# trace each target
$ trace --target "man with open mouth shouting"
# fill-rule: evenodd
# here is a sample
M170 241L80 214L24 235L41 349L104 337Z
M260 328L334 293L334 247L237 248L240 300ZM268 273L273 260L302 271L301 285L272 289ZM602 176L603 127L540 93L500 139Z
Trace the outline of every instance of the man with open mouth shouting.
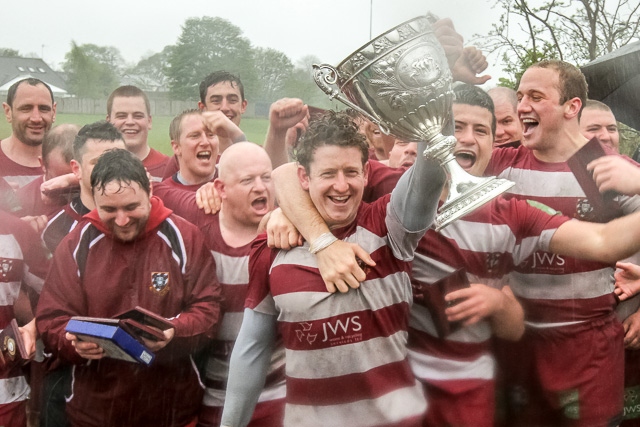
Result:
M505 375L509 380L507 391L510 415L509 425L617 425L621 419L623 404L623 328L614 315L613 269L610 264L582 261L566 256L558 256L546 251L537 251L511 275L510 285L525 309L525 335L518 345L509 349L508 359L514 363ZM586 81L579 69L562 61L544 60L525 70L517 90L518 116L523 126L522 147L494 150L488 173L517 182L510 192L513 197L541 202L570 217L588 220L593 204L586 195L566 161L589 141L580 132L579 119L587 94ZM617 199L624 214L639 209L637 198ZM616 154L607 147L603 146L605 153Z

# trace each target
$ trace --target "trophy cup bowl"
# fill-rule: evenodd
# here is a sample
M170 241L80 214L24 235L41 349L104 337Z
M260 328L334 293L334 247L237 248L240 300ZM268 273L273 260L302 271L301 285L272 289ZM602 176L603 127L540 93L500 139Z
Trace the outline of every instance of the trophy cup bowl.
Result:
M490 177L476 177L469 174L457 164L453 152L456 142L455 136L443 136L442 131L446 123L451 123L454 94L451 87L452 78L444 51L436 38L432 28L433 16L426 15L407 21L375 38L350 55L336 67L325 64L313 66L315 83L332 99L337 99L379 126L382 132L406 141L425 141L428 147L422 155L437 159L448 174L449 193L446 201L439 209L435 222L436 231L486 203L514 185L511 181Z

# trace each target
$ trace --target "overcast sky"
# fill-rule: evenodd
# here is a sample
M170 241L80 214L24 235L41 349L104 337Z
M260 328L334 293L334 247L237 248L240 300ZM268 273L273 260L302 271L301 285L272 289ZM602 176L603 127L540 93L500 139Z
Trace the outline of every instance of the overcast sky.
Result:
M73 40L80 44L91 43L118 48L127 63L135 63L143 56L160 51L167 45L176 44L183 22L190 17L219 16L239 27L254 46L270 47L286 53L294 62L306 55L312 54L334 66L369 39L371 5L373 6L372 29L374 36L404 21L431 11L441 17L450 17L466 42L475 34L488 32L493 22L497 22L500 11L493 8L494 0L239 0L232 1L202 0L153 1L149 0L112 0L105 2L81 0L34 0L28 1L2 0L0 8L2 15L2 33L0 47L17 49L22 55L33 53L55 68L59 68ZM496 86L500 67L491 67L490 71L494 78L486 87Z

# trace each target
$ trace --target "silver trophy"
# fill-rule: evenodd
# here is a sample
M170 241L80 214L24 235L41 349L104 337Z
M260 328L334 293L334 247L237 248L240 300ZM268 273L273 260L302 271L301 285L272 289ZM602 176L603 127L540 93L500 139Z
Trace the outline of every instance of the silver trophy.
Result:
M337 99L378 125L383 132L407 141L427 141L427 148L423 154L428 157L437 159L449 176L449 191L447 199L440 209L435 221L435 229L439 230L491 200L514 185L511 181L490 177L476 177L469 174L457 164L453 152L456 142L455 136L442 136L444 124L451 121L454 94L451 88L452 78L444 51L435 36L432 28L433 16L428 15L415 18L397 26L367 43L335 67L326 64L314 66L314 78L318 86L333 99Z

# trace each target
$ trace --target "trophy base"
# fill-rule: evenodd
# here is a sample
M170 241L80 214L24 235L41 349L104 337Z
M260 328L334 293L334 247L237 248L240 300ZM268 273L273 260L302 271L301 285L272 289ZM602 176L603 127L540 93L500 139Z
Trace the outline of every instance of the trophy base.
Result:
M444 204L440 208L433 225L436 231L439 231L457 219L466 215L485 204L512 187L516 184L509 180L493 177L475 178L473 182L468 182L463 184L457 185L457 191L451 191L455 189L450 188L449 196Z

